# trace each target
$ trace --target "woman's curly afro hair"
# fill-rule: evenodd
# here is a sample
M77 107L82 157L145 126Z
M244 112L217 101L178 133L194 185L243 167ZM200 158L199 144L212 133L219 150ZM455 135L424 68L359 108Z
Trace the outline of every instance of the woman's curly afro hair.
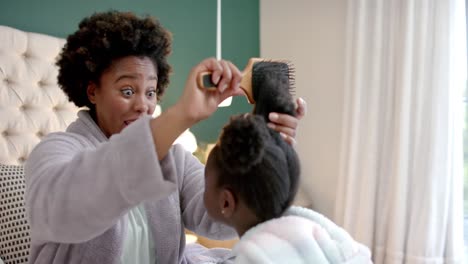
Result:
M160 99L169 83L169 75L172 67L168 64L167 58L171 52L172 37L169 31L162 27L157 19L150 17L138 18L135 14L127 12L109 11L101 13L96 13L80 22L78 30L73 34L68 36L67 41L56 64L59 68L58 82L62 89L73 103L79 107L87 106L93 110L93 105L89 102L86 91L88 84L93 82L99 85L99 81L102 74L115 60L128 56L147 57L154 63L158 75L157 92L158 101Z

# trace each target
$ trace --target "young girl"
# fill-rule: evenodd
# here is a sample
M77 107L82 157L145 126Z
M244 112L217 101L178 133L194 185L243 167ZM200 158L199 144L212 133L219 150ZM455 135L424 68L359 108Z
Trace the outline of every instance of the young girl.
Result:
M234 117L223 130L218 142L209 155L205 169L205 186L204 201L208 214L213 218L234 228L240 237L240 241L234 248L232 253L236 256L235 263L271 264L276 263L371 263L369 250L364 246L354 241L345 231L323 216L309 209L290 206L297 192L300 176L300 164L299 159L293 147L285 141L283 136L267 124L269 113L274 111L294 115L294 105L290 90L290 80L280 74L263 74L259 76L253 76L253 81L257 86L257 101L253 113Z
M210 216L233 227L240 236L240 240L233 250L237 263L344 263L371 263L369 250L364 246L354 241L345 231L323 216L311 210L305 208L290 206L296 194L299 181L300 165L298 157L292 146L286 143L279 134L268 127L263 117L253 114L247 114L232 118L229 124L225 126L218 142L209 155L205 171L205 185L204 202Z

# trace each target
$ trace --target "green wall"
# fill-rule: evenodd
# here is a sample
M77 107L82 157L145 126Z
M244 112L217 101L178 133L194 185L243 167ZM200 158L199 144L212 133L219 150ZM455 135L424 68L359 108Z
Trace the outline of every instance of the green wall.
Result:
M75 31L80 20L96 11L103 11L111 9L131 11L141 15L149 14L158 18L166 28L173 33L173 53L170 58L174 70L169 88L162 102L163 109L175 102L182 92L186 77L190 69L204 58L216 56L216 0L72 0L1 0L0 5L0 24L17 28L26 31L42 33L64 38L69 34ZM242 70L250 57L259 57L259 0L223 0L222 5L222 57L231 61ZM222 127L233 114L250 111L252 107L247 103L245 97L235 97L230 107L219 108L217 112L208 119L198 124L191 129L201 144L215 141Z

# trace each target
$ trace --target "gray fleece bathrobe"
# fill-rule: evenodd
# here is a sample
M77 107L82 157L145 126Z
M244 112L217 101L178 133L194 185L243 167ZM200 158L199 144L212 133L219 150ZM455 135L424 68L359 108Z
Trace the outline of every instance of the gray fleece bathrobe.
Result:
M132 208L143 203L148 217L148 224L154 238L157 263L167 264L176 263L212 263L225 262L229 255L228 251L216 250L212 251L199 248L192 250L185 248L184 227L204 236L218 239L235 237L235 232L232 228L213 222L209 217L203 205L204 177L204 167L195 157L178 145L173 146L166 157L159 163L154 146L149 123L150 117L143 117L129 125L120 133L107 138L92 119L87 111L80 111L77 120L69 126L66 132L52 133L39 143L29 157L25 168L26 174L26 205L31 227L31 246L30 263L64 264L69 263L104 264L119 263L126 232L127 224L123 216Z

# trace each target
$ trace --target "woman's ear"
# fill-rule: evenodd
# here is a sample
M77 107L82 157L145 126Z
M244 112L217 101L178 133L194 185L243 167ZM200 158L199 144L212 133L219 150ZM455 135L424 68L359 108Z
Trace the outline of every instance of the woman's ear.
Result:
M221 214L224 218L228 218L228 219L232 217L236 210L237 205L236 200L235 194L230 190L228 189L223 189L221 192L220 196L221 196L220 202Z
M88 100L93 104L95 104L96 100L96 95L95 95L97 87L95 83L90 82L87 87L87 92Z

